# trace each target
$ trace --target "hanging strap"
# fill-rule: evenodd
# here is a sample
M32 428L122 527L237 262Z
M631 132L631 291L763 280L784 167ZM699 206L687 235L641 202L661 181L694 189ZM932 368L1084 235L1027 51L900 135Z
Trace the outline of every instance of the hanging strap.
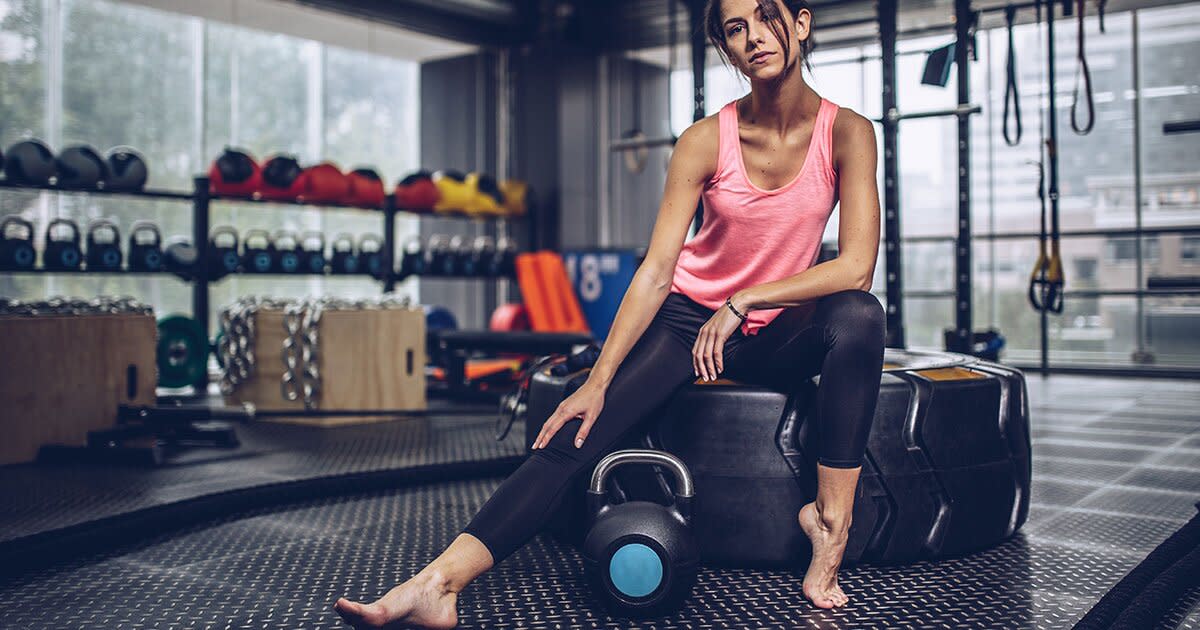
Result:
M1095 118L1093 92L1090 73L1085 54L1085 35L1084 22L1086 6L1086 0L1077 0L1077 58L1078 64L1073 95L1073 102L1071 108L1071 126L1077 135L1086 135L1091 132L1095 122ZM1079 103L1079 86L1081 74L1084 84L1086 103L1088 112L1086 125L1081 127L1077 118L1077 111Z
M1008 46L1006 74L1007 74L1003 118L1003 133L1005 141L1008 146L1015 146L1019 144L1022 134L1021 109L1016 79L1016 72L1015 51L1013 33L1016 9L1013 5L1008 5L1005 9L1005 17L1007 26ZM1016 138L1010 137L1009 123L1010 101L1015 114Z

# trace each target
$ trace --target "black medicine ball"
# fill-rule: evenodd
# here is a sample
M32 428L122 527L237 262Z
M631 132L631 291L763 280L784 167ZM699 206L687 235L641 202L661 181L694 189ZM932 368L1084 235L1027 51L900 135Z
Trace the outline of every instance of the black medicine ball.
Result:
M43 143L35 138L18 142L9 147L3 166L7 181L14 183L41 186L47 186L56 173L56 164L53 152Z
M86 145L78 145L64 149L57 158L58 180L58 185L64 188L87 189L95 189L103 187L108 175L108 169L107 162L92 148Z
M105 189L123 191L139 191L143 189L148 177L148 170L145 160L135 148L122 146L111 149L107 155L108 177Z

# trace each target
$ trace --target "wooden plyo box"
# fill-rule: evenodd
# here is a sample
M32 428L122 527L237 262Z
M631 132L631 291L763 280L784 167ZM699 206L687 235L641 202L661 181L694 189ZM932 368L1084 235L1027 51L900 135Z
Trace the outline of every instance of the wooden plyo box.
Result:
M34 461L40 446L51 444L86 446L88 432L115 427L118 404L155 405L157 324L154 316L143 314L96 314L70 316L0 317L0 409L0 464L24 463Z
M318 334L317 365L321 380L317 408L323 410L424 410L426 406L425 362L425 319L422 311L413 309L365 309L361 310L327 310L322 313ZM281 383L285 368L282 357L284 340L283 311L263 309L257 312L254 347L256 362L253 374L226 397L229 404L253 403L260 410L304 410L303 400L288 401L284 398ZM392 419L386 416L363 417L266 417L273 421L328 426Z

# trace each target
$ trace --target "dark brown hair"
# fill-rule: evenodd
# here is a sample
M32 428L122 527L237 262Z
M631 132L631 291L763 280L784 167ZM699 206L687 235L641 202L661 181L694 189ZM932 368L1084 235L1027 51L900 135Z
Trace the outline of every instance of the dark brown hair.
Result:
M705 31L709 39L720 52L725 62L730 63L724 28L721 18L721 8L722 0L708 0L705 10ZM783 23L785 16L780 15L775 0L757 0L759 9L767 20L770 28L783 47L785 59L790 55L791 39L787 35L787 28ZM790 13L790 18L793 22L801 9L807 9L811 12L810 3L805 0L781 0ZM801 56L805 65L812 71L810 56L816 43L810 29L810 34L801 44Z

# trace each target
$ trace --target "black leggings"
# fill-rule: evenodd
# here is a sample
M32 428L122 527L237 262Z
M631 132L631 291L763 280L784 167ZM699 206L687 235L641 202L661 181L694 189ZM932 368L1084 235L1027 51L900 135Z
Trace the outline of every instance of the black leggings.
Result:
M606 392L604 406L581 449L572 444L583 420L577 418L565 423L545 447L536 451L500 486L463 531L481 540L497 564L524 544L543 527L578 474L590 474L596 463L630 432L643 427L643 421L679 389L695 381L691 354L698 330L715 313L682 294L670 293L646 330L618 368ZM723 378L786 390L820 373L817 401L820 415L818 462L828 467L853 468L860 465L878 396L883 358L885 322L882 306L872 294L857 289L821 297L814 305L787 308L755 335L746 337L738 327L725 344Z

